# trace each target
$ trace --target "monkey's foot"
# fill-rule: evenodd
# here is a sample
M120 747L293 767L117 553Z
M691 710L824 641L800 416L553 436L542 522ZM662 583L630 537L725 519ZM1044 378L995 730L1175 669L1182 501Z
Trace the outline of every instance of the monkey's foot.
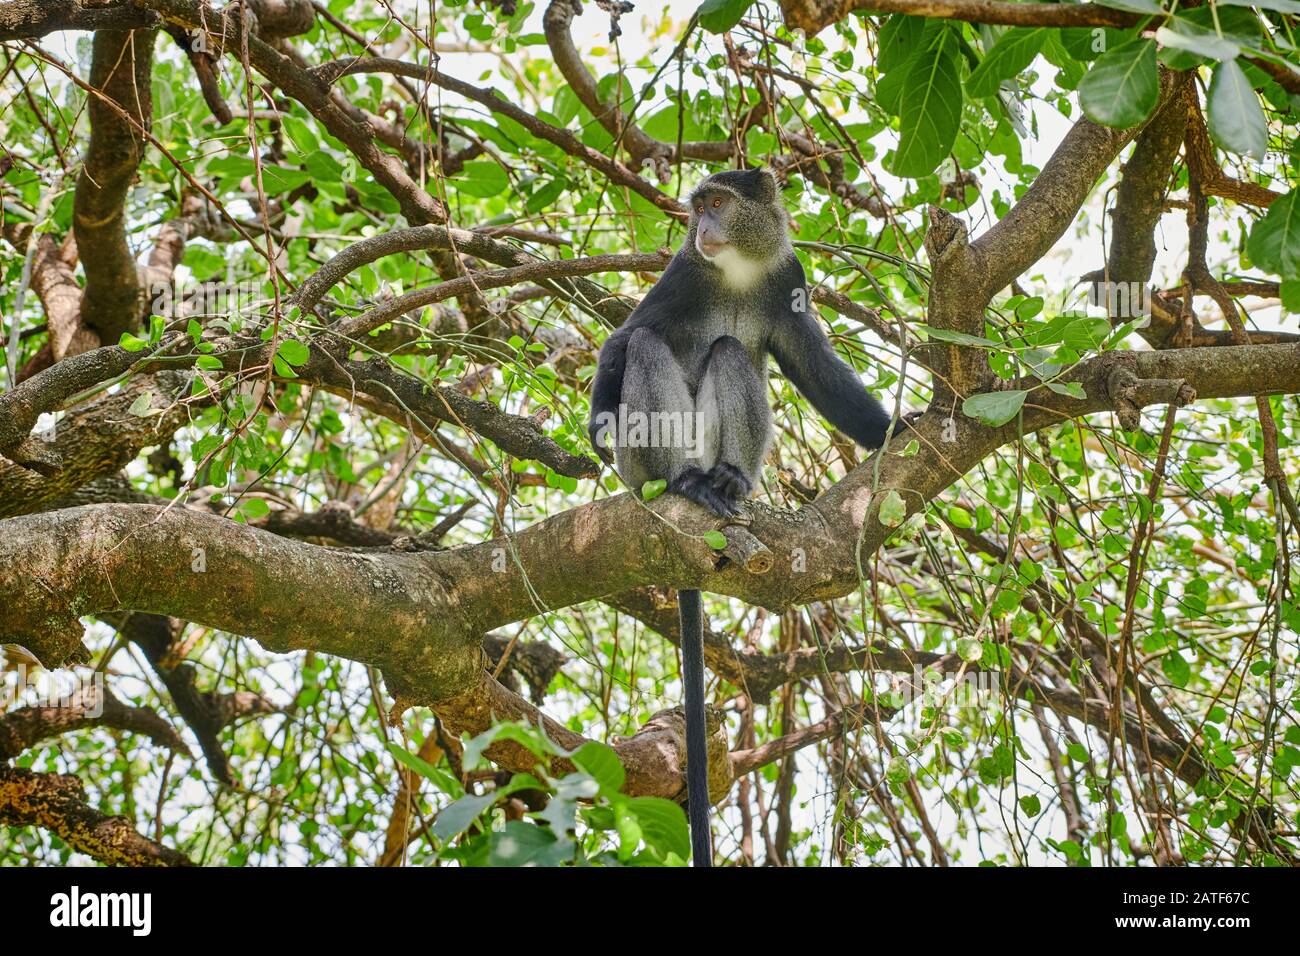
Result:
M740 512L735 499L719 492L714 486L714 480L711 473L707 473L697 468L688 468L669 484L667 491L687 498L704 507L720 517L731 517Z
M712 482L713 488L721 495L735 502L742 501L748 497L753 487L752 483L749 479L737 466L724 462L720 462L711 468L708 475Z

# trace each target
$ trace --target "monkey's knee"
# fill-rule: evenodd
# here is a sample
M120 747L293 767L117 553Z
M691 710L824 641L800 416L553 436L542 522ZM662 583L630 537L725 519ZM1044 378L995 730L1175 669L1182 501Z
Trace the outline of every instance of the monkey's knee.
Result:
M672 355L665 340L650 328L642 327L633 332L628 341L627 352L627 360L629 367L644 367L641 363L654 363L661 360L665 354Z
M710 364L719 361L728 362L741 361L749 366L750 360L749 355L743 344L736 337L729 335L723 335L714 340L709 349L709 356Z
M756 398L763 402L763 380L756 368L750 354L738 339L729 335L724 335L715 340L710 346L704 378L720 399L733 400L738 396L743 397L748 406Z

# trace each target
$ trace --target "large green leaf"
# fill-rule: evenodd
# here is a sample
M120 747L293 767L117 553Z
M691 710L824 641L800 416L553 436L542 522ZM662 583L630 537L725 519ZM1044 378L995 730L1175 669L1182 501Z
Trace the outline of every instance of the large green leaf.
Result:
M1048 35L1048 30L1041 28L1015 27L1004 33L994 44L967 80L966 87L971 96L978 97L993 95L1002 81L1015 76L1025 69L1035 58L1041 49Z
M924 43L924 36L933 21L924 18L902 14L896 14L891 16L880 30L877 39L878 52L876 62L877 68L883 73L888 73L903 65L914 56Z
M387 749L399 763L432 781L445 793L457 797L463 794L463 788L451 775L444 772L416 755L409 752L399 745L390 741L386 745Z
M1022 408L1027 394L1026 390L1012 390L981 393L971 396L964 401L962 407L963 414L985 425L993 427L1001 426L1016 416Z
M625 773L620 760L613 748L596 741L589 741L575 751L571 758L575 766L584 771L597 782L602 792L609 798L620 791L624 783Z
M498 163L490 161L472 161L464 164L463 173L454 180L458 190L465 194L480 198L489 198L500 195L509 190L510 182L507 174Z
M1300 192L1293 190L1272 203L1266 216L1255 224L1251 231L1248 242L1248 252L1256 266L1287 279L1300 278Z
M935 43L908 66L900 115L900 142L893 159L893 172L900 176L916 178L930 174L943 160L951 149L959 127L963 99L957 57L951 31L945 30L938 37Z
M1156 32L1156 38L1161 47L1158 60L1171 69L1186 70L1214 61L1234 58L1242 46L1256 46L1262 37L1258 17L1253 10L1232 7L1221 9L1202 6L1192 9L1180 10L1177 16L1172 17Z
M1195 54L1203 58L1223 61L1235 58L1241 52L1238 44L1213 32L1189 28L1186 21L1172 20L1173 27L1163 27L1156 31L1156 39L1161 46L1173 48ZM1183 29L1175 29L1179 24L1183 25Z
M726 32L738 24L754 0L705 0L698 9L700 25L710 32L720 34Z
M486 810L497 800L499 795L494 792L481 795L466 795L451 803L440 811L431 828L434 835L445 842L461 834Z
M1079 97L1082 108L1093 121L1112 127L1129 128L1142 122L1155 107L1158 97L1158 80L1155 41L1145 39L1132 41L1098 59L1079 85Z
M493 867L558 866L572 856L572 843L567 840L559 841L551 829L520 821L508 821L503 829L491 833L488 865Z
M1267 147L1268 134L1266 118L1251 83L1234 58L1221 63L1215 68L1209 92L1208 127L1215 140L1225 149L1263 160Z
M642 836L648 846L666 854L672 852L685 861L690 855L690 842L686 816L680 806L666 799L654 797L627 798L625 806L636 818L642 831Z
M1300 14L1300 3L1295 0L1217 0L1220 5L1261 8L1282 13Z

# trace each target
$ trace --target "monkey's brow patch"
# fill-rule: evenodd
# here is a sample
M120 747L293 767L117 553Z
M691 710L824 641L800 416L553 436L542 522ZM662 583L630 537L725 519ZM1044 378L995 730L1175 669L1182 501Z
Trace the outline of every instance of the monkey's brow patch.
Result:
M711 185L705 188L697 189L691 196L690 201L692 205L699 201L706 200L714 196L718 196L726 198L738 198L738 194L729 189L715 185Z

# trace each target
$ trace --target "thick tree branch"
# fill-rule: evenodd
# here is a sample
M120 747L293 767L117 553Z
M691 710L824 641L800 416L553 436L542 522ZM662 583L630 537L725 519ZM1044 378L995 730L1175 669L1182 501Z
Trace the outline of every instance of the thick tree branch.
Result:
M1170 97L1139 135L1116 192L1116 201L1112 216L1114 231L1104 276L1106 291L1117 288L1146 290L1156 261L1155 230L1164 212L1167 189L1186 125L1187 113L1183 95ZM1140 316L1143 296L1116 296L1111 318L1114 324L1121 325ZM1141 330L1142 337L1159 348L1172 331L1171 323L1159 323L1154 315L1152 324Z
M158 15L125 0L109 4L90 2L83 0L8 0L0 5L0 40L33 39L64 30L122 31L157 27L159 20Z
M1140 21L1137 15L1091 3L1069 4L1026 2L1004 2L1000 0L781 0L781 10L787 26L804 30L811 36L856 11L868 13L897 13L915 16L999 25L1067 27L1128 27Z
M127 242L125 201L148 142L140 131L148 131L152 121L152 60L155 30L118 31L104 30L95 34L89 83L116 104L117 109L96 95L88 98L91 133L84 164L77 181L73 223L86 280L81 306L82 321L104 342L116 343L122 334L136 327L142 315L142 291L134 255Z
M45 447L46 474L0 459L0 517L39 511L99 478L119 472L144 448L162 442L188 421L192 410L208 403L208 399L187 399L183 394L190 381L184 373L165 372L132 378L118 391L70 411L54 427L47 438L33 438L31 443ZM130 406L143 395L151 395L152 413L145 415L130 414Z
M103 863L124 866L188 866L193 864L185 855L148 839L137 832L126 817L104 815L86 804L84 787L77 777L57 774L42 774L19 768L0 767L0 825L40 827L54 833L71 847Z
M163 747L185 754L189 750L168 723L152 710L125 705L115 697L98 681L81 686L64 701L56 705L23 707L0 715L0 763L7 762L43 740L93 726L105 726L147 736Z

